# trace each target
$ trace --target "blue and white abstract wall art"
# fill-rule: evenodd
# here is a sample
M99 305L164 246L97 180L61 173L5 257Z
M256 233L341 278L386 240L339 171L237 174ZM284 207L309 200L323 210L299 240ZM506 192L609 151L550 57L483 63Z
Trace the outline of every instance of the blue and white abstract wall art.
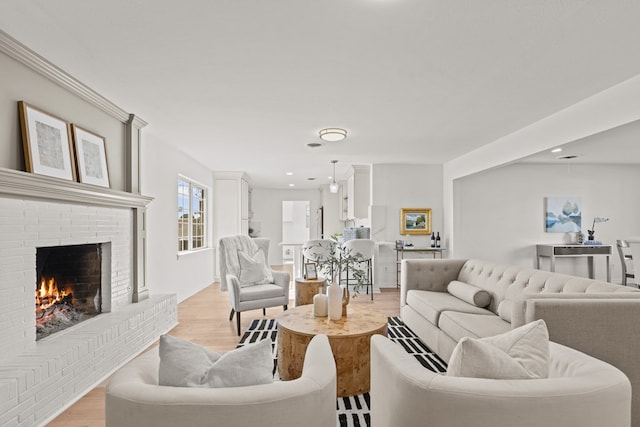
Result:
M581 232L581 201L579 197L571 196L550 196L545 198L546 203L545 212L545 231L549 233L556 233L577 232Z

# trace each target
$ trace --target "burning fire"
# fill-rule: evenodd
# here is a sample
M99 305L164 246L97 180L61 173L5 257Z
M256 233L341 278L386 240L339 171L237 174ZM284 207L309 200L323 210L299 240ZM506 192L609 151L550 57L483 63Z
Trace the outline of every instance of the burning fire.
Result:
M71 296L72 289L70 287L60 291L53 277L48 279L41 278L40 288L36 290L36 312L39 312L48 308L55 304L67 299Z

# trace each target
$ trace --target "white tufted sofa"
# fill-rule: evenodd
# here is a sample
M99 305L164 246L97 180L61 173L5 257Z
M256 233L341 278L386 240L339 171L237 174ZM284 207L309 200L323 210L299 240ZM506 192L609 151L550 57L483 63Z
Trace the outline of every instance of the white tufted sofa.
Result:
M440 260L413 259L401 261L401 315L403 320L430 348L447 362L458 341L465 336L477 338L499 334L537 319L545 319L551 340L583 352L616 366L628 376L633 388L632 413L633 426L640 426L640 303L640 290L604 282L528 268L499 264L473 259L446 259ZM487 308L476 307L448 293L447 286L453 280L464 282L487 291L492 298Z

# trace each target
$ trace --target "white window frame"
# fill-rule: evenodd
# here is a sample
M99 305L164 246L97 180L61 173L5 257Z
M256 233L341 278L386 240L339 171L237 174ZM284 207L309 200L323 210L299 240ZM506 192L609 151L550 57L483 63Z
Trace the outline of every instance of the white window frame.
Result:
M208 187L183 175L178 175L177 188L177 213L178 223L177 232L178 254L183 254L208 249L208 208L207 204L210 191ZM200 207L197 213L202 220L202 228L201 233L197 237L194 233L194 217L193 212L194 202L198 203ZM194 247L194 241L199 236L203 244L199 246ZM181 204L181 198L186 195L187 200L186 209L184 209L184 203ZM195 192L197 189L202 190L202 197L196 197ZM187 189L186 193L180 191L183 186L186 184ZM180 218L187 213L186 222Z

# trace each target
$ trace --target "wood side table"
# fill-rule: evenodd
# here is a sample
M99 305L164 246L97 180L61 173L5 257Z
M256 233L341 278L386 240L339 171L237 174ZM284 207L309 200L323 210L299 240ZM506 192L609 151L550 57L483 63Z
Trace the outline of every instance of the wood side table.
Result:
M295 307L299 306L313 303L313 298L318 292L320 287L326 287L326 279L309 280L302 278L295 278Z
M293 380L301 376L305 353L309 342L317 334L327 334L336 363L337 377L337 393L339 397L356 395L370 390L370 337L375 334L387 335L387 315L365 306L349 304L347 316L337 321L332 321L325 317L314 317L312 305L304 305L287 310L277 317L278 325L278 369L281 380Z

